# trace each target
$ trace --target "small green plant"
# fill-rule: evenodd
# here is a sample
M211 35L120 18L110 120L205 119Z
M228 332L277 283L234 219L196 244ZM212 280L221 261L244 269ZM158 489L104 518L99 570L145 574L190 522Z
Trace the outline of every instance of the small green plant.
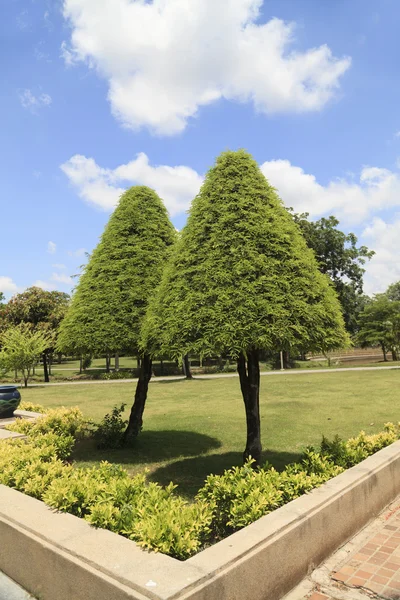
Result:
M30 412L38 412L43 414L47 412L46 408L44 406L30 402L26 401L22 401L20 404L19 409L22 410Z
M127 420L124 420L122 417L126 404L121 404L120 406L116 405L113 408L111 412L106 414L103 419L94 431L94 439L96 440L98 449L111 449L120 447L122 443L122 437L127 425Z

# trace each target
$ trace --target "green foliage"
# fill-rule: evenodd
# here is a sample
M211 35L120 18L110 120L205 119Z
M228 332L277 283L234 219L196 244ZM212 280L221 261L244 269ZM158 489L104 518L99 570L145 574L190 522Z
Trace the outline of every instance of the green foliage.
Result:
M352 467L376 452L393 443L400 437L400 425L395 426L391 423L386 423L384 431L374 434L368 435L361 431L359 435L346 441L341 440L339 436L335 436L331 441L324 437L321 444L321 453L336 464L346 468Z
M385 294L389 300L394 301L400 301L400 281L399 281L390 285L386 291Z
M197 498L203 500L213 507L213 532L218 537L222 537L251 523L286 503L310 491L343 471L341 467L336 466L327 458L309 449L305 454L302 462L289 465L281 474L268 464L257 470L253 468L251 459L242 467L233 467L220 476L212 475L207 477L204 487L200 489Z
M359 314L365 305L365 297L363 293L363 275L365 271L363 266L367 260L371 259L374 253L365 246L357 247L357 237L352 233L346 234L338 229L339 221L333 216L313 221L308 220L308 213L292 214L295 221L299 226L308 246L314 251L321 272L328 275L333 283L342 307L347 330L353 333L358 329L357 323Z
M103 462L100 466L90 469L78 469L68 470L48 487L43 499L48 505L58 510L83 517L93 525L122 534L145 548L166 553L177 558L184 559L195 553L208 535L212 516L211 509L201 502L191 505L181 498L174 495L173 483L164 488L154 483L147 483L143 473L131 479L125 470L120 467Z
M30 412L35 412L42 413L42 414L46 413L48 409L47 409L42 405L31 402L26 401L22 401L19 406L19 409L22 410Z
M83 370L89 369L88 368L91 366L92 362L92 355L86 354L88 355L84 355L82 361L82 366Z
M32 287L25 290L23 293L17 294L9 301L4 310L4 317L7 321L9 325L17 325L21 323L27 323L38 329L41 329L45 331L56 330L58 326L65 314L69 301L69 295L65 293L56 291L46 291L36 287Z
M138 351L141 324L147 307L148 300L158 285L169 248L175 241L175 230L169 220L164 204L153 190L142 186L129 188L122 196L106 227L98 245L91 255L89 262L81 276L75 292L67 315L61 326L58 347L60 351L81 353L112 352L127 350Z
M393 359L395 360L400 349L400 300L392 300L385 294L378 294L374 298L365 308L360 317L360 329L358 335L358 341L364 345L370 344L374 345L379 344L382 348L384 353L389 350L393 353Z
M243 151L223 153L209 172L199 194L193 201L187 223L180 235L171 259L165 271L158 295L152 300L143 335L144 344L153 343L153 348L177 357L190 352L206 356L230 354L234 358L252 348L265 349L307 347L311 349L331 348L345 345L348 341L345 331L339 303L327 277L319 272L314 254L307 246L297 226L272 187L267 182L252 157Z
M1 335L1 341L2 349L0 353L0 368L5 371L12 370L22 371L24 382L26 387L34 367L38 362L41 355L49 346L51 343L50 335L40 330L33 330L27 323L22 323L18 325L10 327Z
M123 440L123 434L127 424L127 420L123 420L122 415L126 405L124 403L119 406L114 406L111 412L106 414L99 425L97 427L94 432L94 439L96 440L98 449L116 448L121 447Z
M45 414L37 419L33 420L29 419L18 419L13 423L6 427L12 431L25 434L34 439L38 436L48 433L52 433L59 436L71 436L75 438L82 436L85 432L87 428L87 422L79 408L75 407L70 408L60 407L61 408L47 410Z

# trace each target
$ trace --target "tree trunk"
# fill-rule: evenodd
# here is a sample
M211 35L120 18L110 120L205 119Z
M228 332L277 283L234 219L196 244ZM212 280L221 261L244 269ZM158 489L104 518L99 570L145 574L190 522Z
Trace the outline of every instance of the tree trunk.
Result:
M382 343L381 342L381 346L383 354L384 362L388 362L387 354L385 345Z
M188 379L193 379L193 378L190 367L190 363L188 354L187 354L183 356L182 364L183 368L183 373L187 380Z
M49 382L50 381L49 377L47 359L47 353L45 352L44 351L42 356L43 362L44 376L44 380L45 382Z
M323 351L322 353L325 358L326 359L328 363L328 367L331 367L331 359L327 353Z
M127 428L124 433L123 442L125 443L138 436L142 428L143 422L143 414L147 397L148 386L152 373L152 359L148 354L144 354L141 363L139 378L136 389L134 403L132 407Z
M79 373L82 374L83 370L83 357L81 354L80 358L80 362Z
M49 354L48 367L50 377L52 374L52 354Z
M58 361L57 359L58 364L62 364L62 354L60 351L58 354Z
M398 360L397 351L396 349L392 348L392 359L393 361L397 361Z
M109 373L110 371L110 356L108 352L106 355L106 372Z
M113 370L118 371L119 371L119 354L117 353L115 353L115 369Z
M245 406L247 431L247 438L246 447L243 456L244 461L248 460L250 457L255 460L256 465L260 465L262 448L261 444L260 429L259 396L260 379L259 360L258 350L253 349L248 352L247 360L242 352L237 361L237 368L240 380L241 389Z

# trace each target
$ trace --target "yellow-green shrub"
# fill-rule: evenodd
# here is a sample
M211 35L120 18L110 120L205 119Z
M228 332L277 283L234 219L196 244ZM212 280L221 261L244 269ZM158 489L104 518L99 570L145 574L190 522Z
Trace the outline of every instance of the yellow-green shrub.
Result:
M87 422L79 408L75 407L70 408L60 407L60 408L48 410L46 414L34 420L28 419L18 419L6 428L12 431L22 433L27 435L31 438L46 433L51 432L58 435L68 435L77 437L84 433L87 426Z
M25 411L32 412L36 412L44 414L47 410L44 406L30 402L26 401L22 401L19 406L18 408Z

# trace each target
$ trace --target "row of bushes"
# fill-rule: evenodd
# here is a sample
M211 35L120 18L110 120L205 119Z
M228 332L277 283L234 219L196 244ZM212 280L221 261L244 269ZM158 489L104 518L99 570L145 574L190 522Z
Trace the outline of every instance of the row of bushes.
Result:
M75 440L86 432L86 423L79 408L48 410L46 415L35 422L21 420L11 426L12 430L29 434L28 441L10 440L1 442L0 463L0 482L42 500L52 508L81 517L93 525L114 531L134 541L145 548L161 552L180 559L186 559L204 547L251 523L282 505L308 492L382 448L400 438L400 428L388 423L384 431L375 435L367 435L363 432L346 442L337 437L330 441L323 437L320 451L308 447L300 462L288 466L280 473L268 464L256 471L249 462L242 467L234 467L219 475L209 475L194 501L190 503L177 495L173 483L166 487L147 482L145 473L131 478L124 468L104 462L94 468L78 468L69 463ZM41 407L33 406L32 410L42 411Z

